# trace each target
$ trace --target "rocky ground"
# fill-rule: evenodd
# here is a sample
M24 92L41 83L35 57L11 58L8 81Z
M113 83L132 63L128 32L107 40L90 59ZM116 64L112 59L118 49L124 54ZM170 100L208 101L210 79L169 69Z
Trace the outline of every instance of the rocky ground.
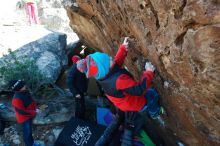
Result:
M56 125L46 125L38 126L34 125L33 130L33 136L35 140L36 141L42 146L52 146L54 143L59 134L64 126L64 124L60 124ZM0 146L10 145L11 146L23 146L24 144L22 140L22 133L18 132L20 131L16 129L19 127L15 124L10 124L12 125L8 125L8 126L4 131L4 136L3 134L0 138Z
M69 23L65 21L68 21L65 10L61 7L55 6L52 1L49 6L42 4L38 7L41 24L29 26L27 22L27 16L25 12L25 9L16 7L18 0L12 0L10 1L0 2L0 11L1 9L0 18L0 58L4 55L8 55L8 49L15 50L30 42L32 42L50 33L49 29L50 30L66 33L67 35L67 44L72 42L79 41L78 37L71 29L67 28ZM34 139L39 141L42 146L48 146L52 145L55 141L57 137L67 121L74 115L74 103L72 98L68 91L64 92L67 93L64 95L58 92L50 90L45 92L40 96L35 98L38 104L41 111L34 120L33 133ZM21 129L17 125L15 121L15 117L13 109L11 105L11 97L5 96L0 95L0 114L5 118L6 122L6 127L4 131L4 134L0 136L0 146L22 146L22 135L18 129ZM94 121L95 117L88 116L89 119ZM87 114L91 115L92 110L89 109ZM52 27L52 23L53 24L59 25L55 27ZM54 17L58 18L58 13L60 19L54 19ZM56 20L55 24L52 20Z
M47 97L35 98L38 104L40 111L33 121L33 135L35 140L41 144L41 146L52 146L56 140L59 134L67 121L73 116L74 116L74 103L70 93L66 90L66 94L70 96L59 96L61 95L55 93L55 95L51 97ZM1 96L1 102L4 106L5 107L1 106L0 111L1 115L6 119L6 127L4 131L4 133L0 138L0 146L4 146L8 145L13 146L23 146L22 139L21 127L15 123L15 117L10 101L11 103L11 98L5 96ZM94 98L87 96L86 98L87 112L86 114L87 120L95 122L95 110L96 98Z
M8 49L10 49L13 51L23 46L24 45L39 39L48 34L51 33L53 33L42 25L37 25L33 26L23 25L17 26L13 24L3 24L1 25L0 26L0 59L3 55L7 55L8 53ZM73 41L73 42L78 41L78 39L77 35L73 33L74 34L67 34L67 43Z

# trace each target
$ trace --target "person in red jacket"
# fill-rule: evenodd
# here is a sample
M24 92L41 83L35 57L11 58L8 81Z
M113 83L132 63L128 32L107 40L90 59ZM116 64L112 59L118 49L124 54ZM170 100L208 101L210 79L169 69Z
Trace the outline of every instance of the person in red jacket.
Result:
M32 135L32 120L36 115L38 111L36 103L32 98L29 92L26 88L25 82L20 80L11 80L9 84L10 88L15 92L14 96L12 100L12 104L14 108L16 117L17 123L22 125L23 135L23 139L26 146L35 146L34 141Z
M25 7L27 15L28 15L29 23L30 26L34 24L39 24L38 14L37 1L39 0L23 0L25 3Z
M86 59L77 62L77 66L79 71L86 73L87 77L94 77L102 87L108 99L118 108L122 111L127 112L127 111L140 112L147 111L151 118L156 119L160 117L161 109L162 109L158 103L158 98L159 96L154 93L157 93L155 89L150 88L152 80L154 76L154 72L155 68L150 62L147 62L145 66L145 70L143 73L142 80L137 82L132 75L132 74L122 67L123 64L128 52L128 37L126 37L123 44L119 48L114 60L107 54L99 52L94 53L87 56Z

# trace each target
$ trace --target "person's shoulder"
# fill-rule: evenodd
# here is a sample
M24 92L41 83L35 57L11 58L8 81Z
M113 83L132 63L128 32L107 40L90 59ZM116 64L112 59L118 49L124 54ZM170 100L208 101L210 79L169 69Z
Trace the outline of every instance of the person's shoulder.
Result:
M71 64L73 65L69 68L73 69L77 68L77 64Z
M74 64L70 66L68 70L69 71L75 70L77 68L75 64Z
M19 92L15 92L13 96L13 98L17 98L21 96L21 93Z
M78 70L77 69L77 67L74 63L67 71L67 76L72 77L74 73L75 74Z

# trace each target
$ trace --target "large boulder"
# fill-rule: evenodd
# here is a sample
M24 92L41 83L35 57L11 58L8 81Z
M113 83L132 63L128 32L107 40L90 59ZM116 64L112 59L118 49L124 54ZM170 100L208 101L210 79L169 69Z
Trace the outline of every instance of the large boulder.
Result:
M70 29L69 22L71 20L69 20L65 10L61 2L63 1L61 0L56 0L50 1L46 0L42 0L38 3L39 17L40 23L43 25L45 25L45 27L51 30L59 32L65 32L63 33L67 34L67 43L75 42L79 41L79 39L76 33L75 34L71 28Z
M14 55L15 55L18 61L22 62L24 58L27 58L36 62L36 64L42 75L46 78L48 82L50 82L54 83L57 79L61 72L62 67L67 64L68 58L67 60L66 49L66 35L62 33L51 33L35 41L29 43L14 51ZM8 65L4 63L5 60L9 61L12 60L12 55L7 55L7 56L0 58L0 66L6 65Z
M84 0L64 0L64 4L69 16L71 26L85 44L114 56L118 46L125 36L131 37L130 49L125 63L129 70L138 78L143 68L143 62L147 59L153 62L159 73L156 77L155 84L162 96L162 102L167 111L168 115L166 122L172 131L188 145L220 145L220 102L219 61L220 55L219 51L220 43L220 2L217 0L178 0L180 1L172 0L167 1L157 0L142 0L134 1L124 0L109 1L93 0L87 2Z

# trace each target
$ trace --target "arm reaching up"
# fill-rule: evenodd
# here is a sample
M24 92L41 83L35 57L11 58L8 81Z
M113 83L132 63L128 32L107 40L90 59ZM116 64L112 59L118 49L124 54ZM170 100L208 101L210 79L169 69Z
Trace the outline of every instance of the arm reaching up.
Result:
M117 65L122 66L127 55L129 43L128 40L129 37L125 37L125 40L124 38L123 44L121 44L117 52L114 60L116 64L119 64Z

